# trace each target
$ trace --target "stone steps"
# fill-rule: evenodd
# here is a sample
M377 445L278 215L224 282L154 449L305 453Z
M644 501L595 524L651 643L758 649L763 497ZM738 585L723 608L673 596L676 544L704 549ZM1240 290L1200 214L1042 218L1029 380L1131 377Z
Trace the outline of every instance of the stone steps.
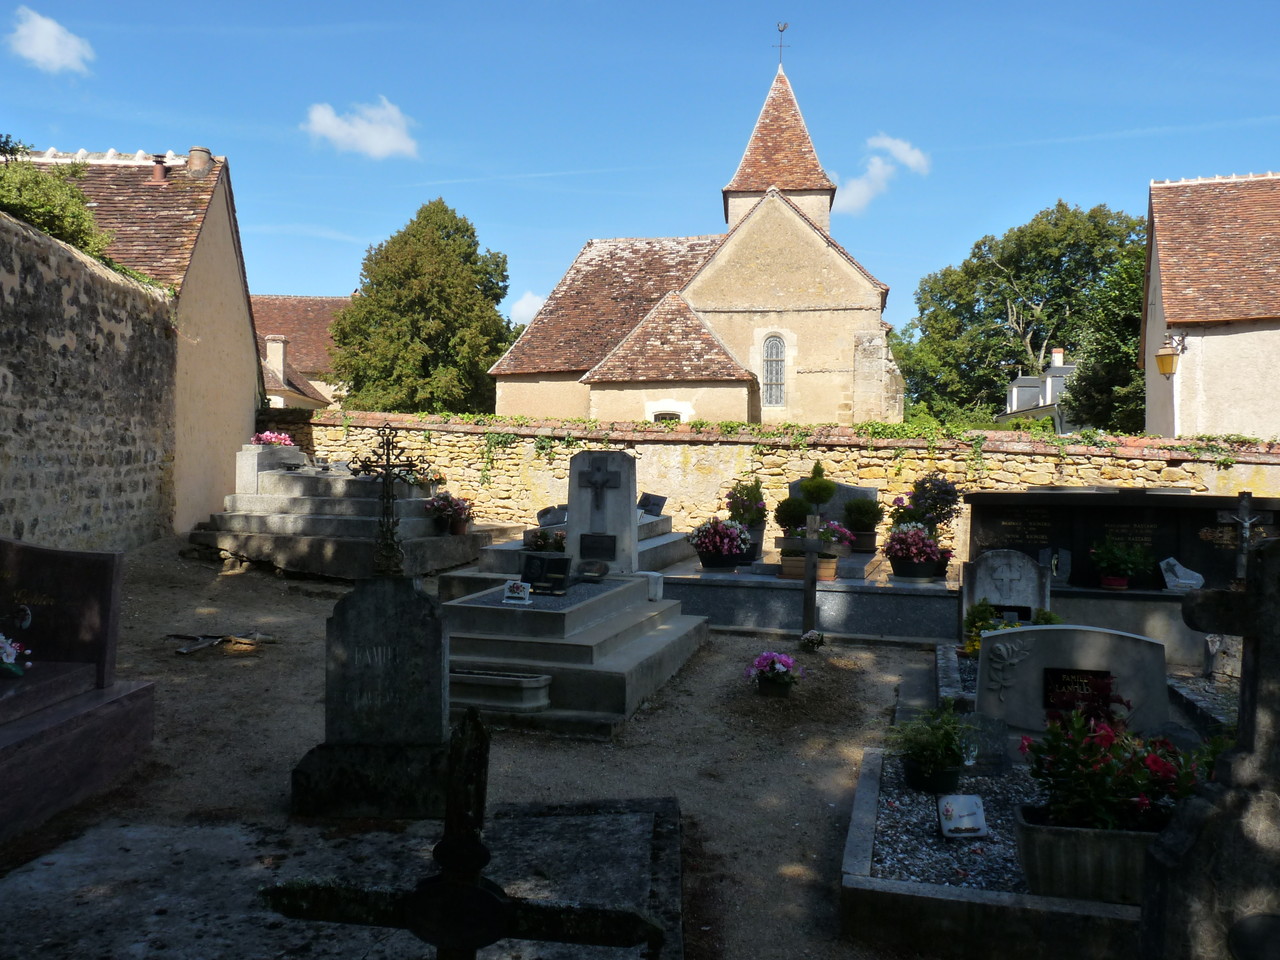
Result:
M224 510L229 513L268 514L312 514L324 516L359 517L380 517L381 505L378 498L359 496L348 497L326 496L296 497L284 494L232 494L224 499ZM422 518L426 516L424 498L398 500L395 505L395 514L401 518Z
M352 539L376 539L379 529L379 518L375 516L342 516L308 512L272 513L226 512L212 516L208 527L221 532L252 534L268 534L277 536ZM399 520L396 527L397 537L403 541L439 536L436 518L419 517Z

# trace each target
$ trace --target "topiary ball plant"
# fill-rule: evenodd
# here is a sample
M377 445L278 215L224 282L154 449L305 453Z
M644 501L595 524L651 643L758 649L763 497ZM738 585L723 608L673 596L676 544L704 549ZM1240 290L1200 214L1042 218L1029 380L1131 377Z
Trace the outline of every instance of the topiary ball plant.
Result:
M779 502L774 512L774 518L778 525L785 531L803 530L806 526L810 511L808 501L799 497L788 497Z
M825 478L823 467L820 462L815 462L809 477L800 481L799 486L800 491L805 500L816 508L828 502L835 494L837 487L836 483Z
M876 498L858 497L847 501L844 506L845 526L852 531L873 531L884 517L884 508Z

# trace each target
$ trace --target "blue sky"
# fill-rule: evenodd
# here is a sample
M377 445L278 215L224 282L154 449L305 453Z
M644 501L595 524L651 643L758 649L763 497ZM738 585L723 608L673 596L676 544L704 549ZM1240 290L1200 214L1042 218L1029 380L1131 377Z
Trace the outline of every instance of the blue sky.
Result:
M475 224L482 245L507 254L512 288L503 311L525 322L589 237L705 235L724 231L720 190L733 174L777 68L777 21L786 20L784 64L824 168L843 186L831 233L891 290L885 318L899 328L914 316L913 294L920 277L963 259L977 239L1025 222L1057 199L1145 214L1149 181L1280 170L1280 57L1274 52L1280 3L1246 0L1213 9L1189 2L957 3L709 3L491 2L483 4L310 2L185 4L32 1L0 8L0 129L42 149L181 153L200 144L229 159L251 292L264 294L343 295L358 287L362 256L438 195Z

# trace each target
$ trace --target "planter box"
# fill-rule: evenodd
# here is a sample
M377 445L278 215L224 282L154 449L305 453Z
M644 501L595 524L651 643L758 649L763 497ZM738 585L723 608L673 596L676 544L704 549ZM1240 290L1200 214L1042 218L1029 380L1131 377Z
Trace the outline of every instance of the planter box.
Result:
M1139 905L1142 901L1146 850L1159 834L1151 831L1132 831L1052 826L1026 819L1037 809L1022 805L1017 808L1015 819L1019 857L1029 888L1038 895L1096 900L1110 903Z
M778 577L785 579L792 579L803 580L805 573L805 557L789 557L785 556L781 558L781 567ZM832 581L836 579L837 565L837 557L828 559L817 558L817 579L821 581Z

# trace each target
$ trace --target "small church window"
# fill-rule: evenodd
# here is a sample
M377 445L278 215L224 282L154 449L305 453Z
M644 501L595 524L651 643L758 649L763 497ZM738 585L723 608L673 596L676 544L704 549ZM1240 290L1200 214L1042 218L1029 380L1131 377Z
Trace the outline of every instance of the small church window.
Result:
M660 412L653 415L653 422L662 422L671 421L678 422L682 419L678 412Z
M784 384L785 366L785 345L781 337L771 336L764 341L763 406L785 406L785 388Z

